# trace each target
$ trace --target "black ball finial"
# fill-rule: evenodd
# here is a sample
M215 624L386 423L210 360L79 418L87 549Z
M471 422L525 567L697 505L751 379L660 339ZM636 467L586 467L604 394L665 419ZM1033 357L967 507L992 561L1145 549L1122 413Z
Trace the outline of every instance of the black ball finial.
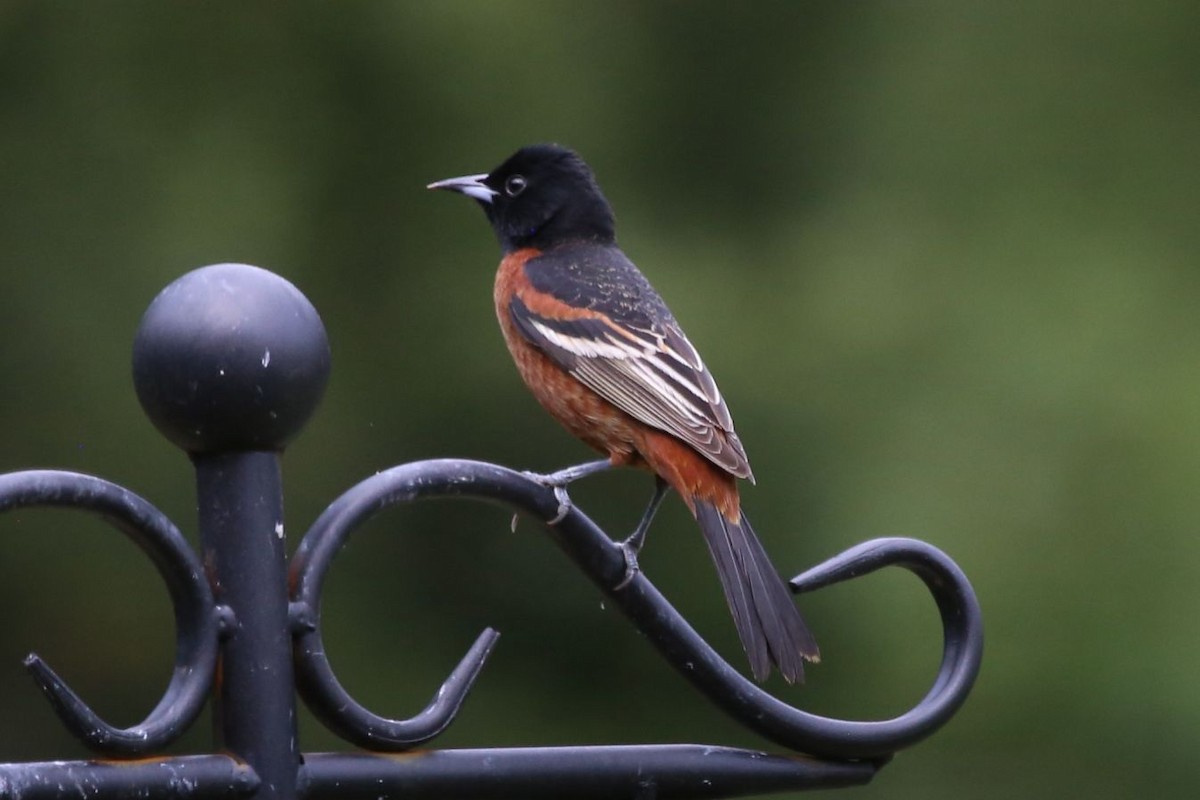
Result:
M218 264L194 270L171 283L151 302L137 330L133 348L133 377L138 398L151 421L167 438L190 454L259 450L281 450L297 435L320 401L330 372L330 349L324 327L313 305L291 283L269 271L243 264Z

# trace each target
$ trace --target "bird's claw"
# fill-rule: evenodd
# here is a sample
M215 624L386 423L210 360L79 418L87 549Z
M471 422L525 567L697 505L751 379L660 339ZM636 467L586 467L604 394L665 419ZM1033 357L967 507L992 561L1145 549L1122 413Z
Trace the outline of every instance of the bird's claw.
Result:
M556 525L562 521L568 514L572 508L572 504L568 494L566 488L562 486L554 486L554 492L555 496L559 503L556 516L547 522L548 525Z
M618 543L625 561L625 571L622 580L614 587L613 591L618 591L623 589L629 585L640 570L637 555L639 549L627 540Z
M568 514L573 506L565 485L557 474L544 474L527 471L522 473L527 478L541 485L553 489L555 497L558 502L557 514L545 523L551 526L558 525Z

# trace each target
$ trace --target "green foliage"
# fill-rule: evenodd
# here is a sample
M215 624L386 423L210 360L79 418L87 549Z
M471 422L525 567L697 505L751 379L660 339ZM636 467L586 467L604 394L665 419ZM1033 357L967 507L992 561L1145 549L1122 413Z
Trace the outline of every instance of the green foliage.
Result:
M1197 502L1200 207L1200 100L1196 88L1200 19L1195 3L960 3L582 4L478 1L359 4L8 3L0 11L0 260L1 471L46 465L97 473L141 492L191 532L195 510L189 465L142 418L129 380L129 348L139 316L159 289L189 268L244 260L288 276L322 312L334 349L334 374L322 409L284 459L292 543L332 497L376 469L419 458L456 454L546 470L589 457L526 397L496 329L489 290L497 250L481 215L461 199L424 192L429 180L488 169L524 142L552 139L578 148L593 165L618 213L621 242L670 303L720 381L761 482L744 499L779 566L789 574L872 535L915 535L948 550L975 581L989 637L980 685L955 722L847 797L1181 797L1194 785L1189 750L1200 727ZM400 717L416 712L484 624L504 631L493 662L441 746L584 742L697 741L758 746L675 678L528 521L513 534L497 509L435 505L388 514L357 538L336 565L327 593L327 644L347 686L368 705ZM167 599L148 565L118 534L77 515L26 513L0 516L0 760L80 756L18 665L34 648L113 721L130 724L149 712L168 677L172 636ZM902 576L884 576L803 599L826 658L803 689L771 688L813 710L865 717L896 713L921 696L936 665L938 631L926 596ZM739 664L742 659L700 538L676 502L653 528L642 565L703 633ZM574 494L614 534L632 527L652 486L644 474L597 477ZM341 746L305 716L301 741L309 751ZM209 747L203 725L178 750Z

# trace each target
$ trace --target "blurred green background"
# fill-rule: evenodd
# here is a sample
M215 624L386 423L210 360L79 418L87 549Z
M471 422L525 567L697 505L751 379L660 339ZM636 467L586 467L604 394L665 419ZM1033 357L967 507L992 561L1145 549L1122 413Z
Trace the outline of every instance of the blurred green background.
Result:
M743 498L780 569L791 574L874 535L916 535L948 551L974 580L988 623L984 668L972 698L947 728L898 757L870 786L827 795L848 798L1115 798L1191 796L1200 723L1200 491L1200 323L1200 5L1191 2L699 3L7 3L0 5L0 471L52 466L101 474L144 495L195 536L190 464L145 421L130 386L129 347L142 311L164 285L195 266L239 260L275 270L299 286L322 313L333 346L334 372L322 408L283 459L291 544L334 496L379 468L449 454L547 470L591 457L529 399L503 347L490 302L497 248L479 210L461 198L425 192L429 180L490 169L521 144L548 139L575 146L590 161L618 213L620 242L662 292L719 379L760 481ZM335 564L325 596L326 642L343 683L366 705L395 717L415 714L485 624L504 632L475 692L438 746L686 741L761 747L678 679L529 520L514 535L501 508L437 504L393 511L367 526ZM155 705L170 672L173 635L167 597L150 566L122 536L77 513L23 512L0 517L0 761L82 756L19 665L35 649L111 721L132 725ZM886 573L801 600L826 656L804 688L768 687L788 701L822 713L865 718L897 714L924 694L939 659L939 629L930 599L910 575ZM677 499L669 502L642 557L646 573L724 654L745 665L704 547ZM594 477L573 494L615 536L632 528L652 485L642 472ZM301 745L310 752L344 747L305 715ZM212 741L203 722L174 751L204 752Z

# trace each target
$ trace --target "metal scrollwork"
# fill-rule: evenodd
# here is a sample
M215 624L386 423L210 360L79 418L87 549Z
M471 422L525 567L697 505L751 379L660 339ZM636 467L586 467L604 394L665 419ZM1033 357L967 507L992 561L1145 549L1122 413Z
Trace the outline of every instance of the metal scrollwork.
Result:
M879 539L864 543L809 570L792 581L795 591L810 591L894 565L913 571L930 589L941 614L944 632L943 660L932 688L919 704L894 719L879 721L849 721L817 716L785 704L748 680L710 647L641 572L621 589L626 563L618 546L581 511L573 506L567 516L548 528L556 542L678 671L714 703L751 730L791 750L833 758L870 759L884 757L933 733L952 716L968 695L979 668L982 651L982 620L977 600L965 576L950 559L934 547L912 539ZM306 534L293 561L294 609L302 624L294 656L304 698L323 720L351 742L374 749L404 750L426 741L450 723L498 634L486 629L422 715L407 721L390 720L372 714L351 698L334 677L320 637L319 606L322 581L334 555L355 528L387 507L426 498L455 497L494 501L551 523L561 513L555 493L518 472L483 462L446 459L405 464L369 477L337 499Z
M157 509L137 495L121 487L90 475L59 471L27 471L0 475L0 511L37 507L73 508L96 514L129 537L149 557L166 583L173 606L176 630L176 655L172 676L163 697L142 723L123 730L104 721L36 654L29 654L24 663L70 732L96 752L116 756L139 756L161 749L187 729L202 708L210 689L217 652L218 613L199 560L177 528Z

